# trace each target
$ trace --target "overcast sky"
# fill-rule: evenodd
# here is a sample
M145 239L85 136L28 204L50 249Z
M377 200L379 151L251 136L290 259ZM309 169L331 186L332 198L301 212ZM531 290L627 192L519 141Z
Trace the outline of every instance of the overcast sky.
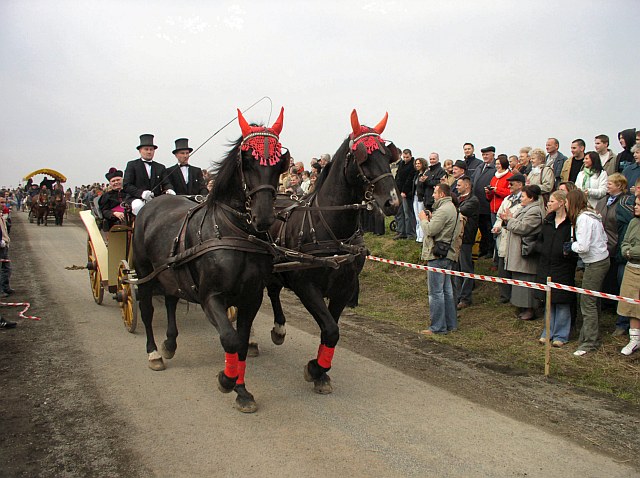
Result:
M375 125L388 110L389 122L383 137L423 157L436 150L444 158L460 159L466 140L480 147L495 144L497 151L512 154L525 145L544 147L547 136L559 137L563 153L568 154L570 141L581 136L591 149L595 134L609 134L614 152L621 150L616 134L623 129L640 126L639 90L640 78L640 0L550 1L277 1L109 1L0 0L0 98L4 113L0 125L1 162L0 185L16 185L25 174L45 166L66 174L70 186L103 180L109 166L121 167L136 157L139 134L155 133L158 149L154 158L168 166L174 163L174 139L185 136L195 148L235 116L236 108L244 109L266 95L274 102L262 101L245 114L249 121L273 123L281 106L286 108L281 143L308 166L311 158L325 152L333 154L350 130L349 113L355 107L363 124ZM193 156L191 163L204 168L223 154L229 141L241 134L235 121Z

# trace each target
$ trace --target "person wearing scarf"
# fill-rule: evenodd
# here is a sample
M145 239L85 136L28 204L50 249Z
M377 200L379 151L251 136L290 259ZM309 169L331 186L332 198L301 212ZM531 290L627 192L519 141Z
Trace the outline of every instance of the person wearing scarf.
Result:
M585 155L583 168L578 174L576 181L576 186L585 193L590 207L594 209L599 199L607 195L607 185L608 177L607 172L603 170L599 154L594 151L590 151Z

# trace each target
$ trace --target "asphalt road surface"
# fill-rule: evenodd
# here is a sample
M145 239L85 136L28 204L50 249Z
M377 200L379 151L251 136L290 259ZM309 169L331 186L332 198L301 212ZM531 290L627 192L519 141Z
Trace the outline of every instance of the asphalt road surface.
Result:
M222 394L216 388L216 376L225 364L217 334L197 306L179 305L178 351L164 372L148 370L143 325L132 335L123 328L117 303L107 295L101 307L93 302L86 270L68 270L64 267L85 265L87 234L78 224L42 228L25 222L24 215L14 214L15 236L22 243L15 247L14 287L32 291L23 298L34 301L34 310L44 318L39 322L21 320L17 329L0 333L0 347L11 352L15 364L23 367L19 380L2 381L4 398L29 403L32 410L23 416L20 407L3 413L0 476L182 476L377 477L434 476L623 477L638 476L637 470L616 457L594 451L592 447L502 413L403 372L401 359L359 353L356 339L350 338L348 346L338 347L331 372L335 393L325 396L315 394L302 375L303 365L315 355L319 341L315 325L296 327L289 324L286 342L280 347L270 343L271 311L266 300L255 324L261 355L248 361L246 376L247 389L254 394L259 408L255 414L242 414L233 407L235 394ZM164 306L157 300L155 326L157 343L162 340L166 323ZM0 372L6 376L11 362L4 359ZM21 350L12 350L12 343L21 343Z

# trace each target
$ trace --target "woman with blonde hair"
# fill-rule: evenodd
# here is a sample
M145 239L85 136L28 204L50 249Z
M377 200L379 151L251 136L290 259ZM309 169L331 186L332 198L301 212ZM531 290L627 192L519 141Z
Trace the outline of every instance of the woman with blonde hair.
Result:
M634 204L634 198L627 193L627 180L621 173L614 173L608 177L607 186L607 194L596 203L595 210L602 218L607 239L610 267L603 283L603 292L618 295L624 271L624 259L620 254L620 246L628 225L633 216ZM612 335L617 336L626 334L629 328L629 321L626 317L618 316L616 325ZM616 302L605 300L613 306Z
M446 159L443 164L443 168L446 172L445 176L441 179L441 183L442 181L450 186L452 186L455 181L455 179L453 175L453 166L454 162L450 159Z
M546 207L547 215L543 222L536 246L539 256L537 266L537 281L544 284L550 276L552 281L571 286L575 286L575 274L577 259L576 255L565 252L563 244L571 242L573 228L566 212L566 200L567 194L563 191L558 190L551 194ZM568 291L553 289L551 293L551 322L549 339L554 347L562 347L568 342L571 324L571 306L574 302L575 297L573 293ZM543 302L546 298L545 292L537 290L533 293L537 299ZM543 344L546 340L546 327L538 340Z
M543 198L547 201L551 192L554 190L555 182L555 176L552 168L545 165L546 157L545 153L541 148L536 148L530 151L532 169L527 178L527 184L536 185L540 187Z
M607 249L607 238L600 216L589 206L585 193L580 190L575 190L568 193L566 207L568 216L574 228L574 235L565 247L567 252L572 251L578 254L584 264L584 272L582 284L582 288L590 290L601 291L602 284L609 267L609 255ZM573 354L577 356L583 356L589 352L597 350L600 344L599 339L599 313L598 298L581 293L579 299L583 322L580 332L578 349Z

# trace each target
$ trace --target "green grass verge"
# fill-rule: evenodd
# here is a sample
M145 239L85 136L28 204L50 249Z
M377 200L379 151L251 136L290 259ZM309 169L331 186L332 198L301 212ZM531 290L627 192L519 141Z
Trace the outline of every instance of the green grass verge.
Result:
M488 282L476 281L473 306L459 312L459 331L448 335L433 337L433 340L476 353L505 365L518 367L533 373L544 374L544 348L537 340L544 326L544 320L521 321L516 318L516 309L508 304L500 304L498 300L498 285ZM613 311L605 311L602 316L600 328L603 345L599 351L583 357L574 357L572 353L577 347L576 337L572 336L571 342L561 349L552 349L551 376L559 380L611 394L634 403L640 403L640 354L625 357L618 353L628 340L627 336L615 338L610 335L615 325L615 315ZM425 272L368 260L360 277L361 288L360 303L357 313L377 320L394 324L417 333L429 325L428 291ZM390 259L419 263L421 244L407 240L393 241L391 233L384 236L365 234L365 241L372 255ZM490 269L490 260L476 261L476 274L498 275Z

